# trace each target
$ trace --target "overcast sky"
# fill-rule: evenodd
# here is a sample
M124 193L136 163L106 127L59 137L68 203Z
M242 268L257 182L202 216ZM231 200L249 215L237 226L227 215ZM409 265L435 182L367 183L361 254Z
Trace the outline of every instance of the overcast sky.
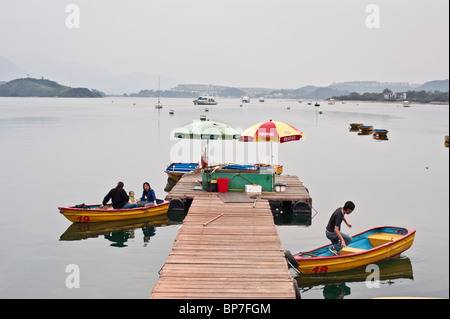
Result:
M161 75L178 79L183 83L199 83L246 87L297 88L308 84L326 86L334 82L358 80L395 81L416 83L449 78L449 0L443 0L187 0L0 0L0 55L21 66L28 66L39 61L74 62L119 74L138 72ZM79 9L79 28L69 28L66 19L75 12L65 12L68 4L76 4ZM369 4L376 4L379 11L369 10Z

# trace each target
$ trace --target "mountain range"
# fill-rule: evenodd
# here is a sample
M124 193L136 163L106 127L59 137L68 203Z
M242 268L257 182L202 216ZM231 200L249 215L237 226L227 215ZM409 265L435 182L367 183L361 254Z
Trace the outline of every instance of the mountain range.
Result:
M306 86L296 89L279 89L257 88L238 88L222 86L195 84L180 84L169 91L162 92L163 96L178 96L183 92L189 96L202 95L214 95L224 97L238 97L247 96L257 98L257 97L276 98L309 99L326 99L335 96L347 95L355 92L359 94L370 93L381 93L387 88L394 92L423 91L434 91L449 92L449 79L441 80L427 82L422 85L397 82L356 81L349 82L335 83L326 87ZM138 92L137 96L156 96L157 92L146 90Z
M124 75L117 75L99 68L83 65L75 62L53 63L47 61L44 66L46 78L50 78L57 82L69 84L76 87L87 87L96 92L100 91L110 95L156 96L159 79L161 82L161 96L190 97L204 94L217 95L223 97L239 97L246 95L253 97L292 98L315 99L325 99L334 96L347 95L353 92L361 94L366 93L379 93L387 88L394 92L421 91L436 91L449 92L449 79L426 82L422 84L412 84L400 82L357 81L333 83L327 87L307 86L296 89L247 88L223 86L207 84L178 84L182 81L173 78L143 73L132 73ZM0 85L14 79L28 77L30 72L0 55Z

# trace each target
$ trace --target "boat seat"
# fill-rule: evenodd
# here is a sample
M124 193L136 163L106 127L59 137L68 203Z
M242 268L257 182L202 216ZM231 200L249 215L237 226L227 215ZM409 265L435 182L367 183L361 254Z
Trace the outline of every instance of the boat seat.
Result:
M403 237L403 235L394 234L384 233L376 233L367 237L373 247L377 247L384 244L388 243Z
M340 251L340 255L342 255L356 253L361 252L366 250L364 249L363 249L352 247L348 247L348 246L346 247L341 249Z

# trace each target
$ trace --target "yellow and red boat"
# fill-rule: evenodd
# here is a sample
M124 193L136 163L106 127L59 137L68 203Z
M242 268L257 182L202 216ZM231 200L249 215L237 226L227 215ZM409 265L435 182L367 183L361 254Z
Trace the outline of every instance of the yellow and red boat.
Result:
M295 258L294 265L301 273L308 274L338 272L361 267L396 257L411 247L414 240L416 230L407 228L386 226L369 229L352 237L352 242L345 248L340 251L340 255L333 255L329 249L331 245L327 245L307 252L303 252L293 256Z
M157 205L125 209L115 209L110 205L80 205L68 207L58 207L61 213L70 221L76 223L101 222L136 219L160 215L166 214L168 210L170 202L165 200L157 199Z

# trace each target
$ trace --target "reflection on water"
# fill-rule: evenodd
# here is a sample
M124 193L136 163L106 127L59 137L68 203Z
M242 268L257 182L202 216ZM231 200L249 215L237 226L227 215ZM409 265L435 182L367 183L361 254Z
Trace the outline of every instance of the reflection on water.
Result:
M116 247L127 247L126 243L130 238L135 239L135 230L140 228L142 232L144 245L145 247L149 242L151 237L155 236L157 227L178 224L183 220L186 215L185 213L175 212L170 211L166 214L139 219L91 223L72 223L60 237L60 241L68 241L81 240L91 238L97 238L102 235L103 235L105 239L112 242L111 246Z
M353 269L345 271L333 273L303 274L295 278L298 284L301 293L306 294L311 290L317 287L321 288L325 299L342 299L343 297L351 294L351 288L346 284L357 282L365 282L372 273L370 272L366 272L364 268ZM414 280L411 260L407 257L401 256L398 258L391 259L388 261L382 262L377 264L379 268L379 278L380 284L386 284L391 285L395 284L398 279L407 279Z
M276 225L281 226L281 225L285 226L290 225L311 226L312 222L312 215L310 214L306 214L289 212L285 212L282 214L274 214L274 221Z
M330 285L325 285L323 288L323 293L324 299L343 299L344 297L345 296L350 295L351 291L350 287L349 287L344 283L340 283L342 284Z
M104 238L112 242L111 247L127 247L126 243L129 238L134 238L134 228L130 230L118 231L105 234L104 233Z
M387 136L388 135L383 135L373 134L373 139L374 139L378 141L387 141L389 140Z

